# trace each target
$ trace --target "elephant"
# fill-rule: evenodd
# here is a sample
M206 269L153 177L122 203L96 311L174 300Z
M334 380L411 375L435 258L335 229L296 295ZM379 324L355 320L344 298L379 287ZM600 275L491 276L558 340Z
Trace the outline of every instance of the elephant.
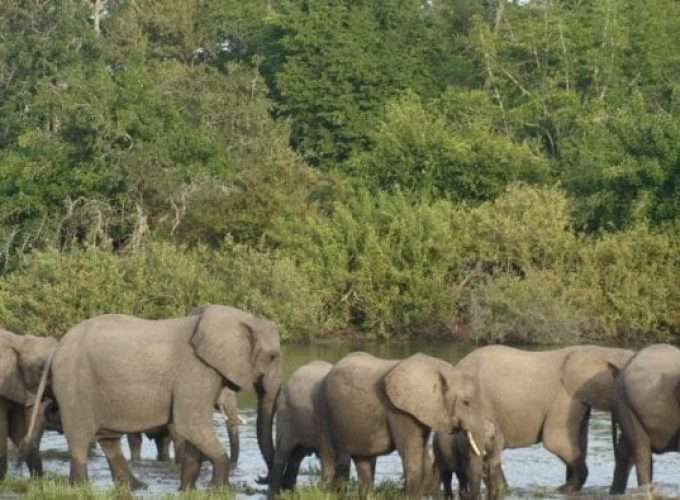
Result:
M273 497L279 493L280 489L291 489L295 487L300 464L305 457L319 451L319 439L313 401L313 394L318 388L321 382L331 369L333 364L323 361L313 361L298 368L283 386L277 400L276 421L276 439L273 469L264 481L269 483L268 496ZM350 465L349 455L337 461L336 473L345 479L349 479Z
M489 456L497 457L496 463L486 460L471 460L470 441L464 432L451 433L436 431L433 436L433 446L436 468L439 472L446 499L453 499L452 482L453 473L457 476L461 499L467 497L470 485L478 484L483 479L486 485L489 497L497 497L499 493L491 493L492 485L505 485L505 479L500 462L500 455L502 451L496 438L496 428L492 421L484 420L484 428L483 441L476 443L482 448L476 452L483 457ZM492 479L494 474L498 475L498 479Z
M221 392L215 406L224 417L230 444L230 464L232 468L236 467L240 453L239 426L241 418L238 413L238 400L235 392L225 387ZM154 441L157 451L157 461L168 462L170 458L170 445L174 440L168 426L162 426L143 432L147 437ZM128 433L127 437L132 462L141 461L142 433ZM182 444L175 442L175 462L179 464L182 459Z
M479 381L482 416L495 425L496 452L485 455L484 459L492 464L500 463L500 449L526 447L542 441L545 448L560 458L566 464L566 482L559 489L563 492L580 491L589 473L586 464L588 426L591 409L611 412L614 393L614 379L610 366L622 367L634 354L630 350L584 345L546 351L533 352L502 346L489 346L480 348L463 357L455 366ZM503 486L498 483L502 474L490 474L490 494L498 496ZM474 461L482 458L474 453L469 459Z
M185 442L180 489L184 491L194 488L203 455L211 461L213 470L211 486L218 487L228 484L229 460L215 433L212 417L214 405L223 386L235 391L250 387L255 389L258 398L257 437L261 453L270 467L273 460L273 441L271 433L274 404L281 385L281 353L278 329L274 323L233 307L209 305L186 317L160 320L148 320L126 315L105 315L86 320L73 327L61 340L51 363L52 388L60 410L62 423L70 454L70 482L75 483L87 481L87 447L96 438L107 458L114 481L127 483L132 489L144 486L131 472L121 450L120 438L123 434L143 431L171 423L175 434Z
M154 441L157 451L157 461L162 462L170 462L170 456L169 452L172 439L168 426L163 426L136 433L128 433L127 436L128 445L130 450L130 459L133 463L141 461L141 454L143 434L148 438ZM176 451L176 463L181 463L179 456Z
M428 465L432 461L426 445L432 429L444 432L465 431L475 443L482 439L482 422L479 410L478 388L476 379L455 368L448 362L421 354L416 354L402 360L383 360L361 351L348 355L335 364L323 380L313 397L320 435L320 456L323 482L330 485L335 479L336 464L341 457L349 455L355 463L362 488L373 487L376 457L398 450L404 470L406 494L416 497L424 492Z
M617 374L615 385L615 398L613 408L613 422L621 428L621 436L617 445L615 455L616 461L614 476L610 491L613 494L621 494L625 492L631 468L635 464L638 486L650 485L652 478L652 453L663 453L671 451L680 451L680 349L668 344L655 344L641 350L622 368L612 365L612 370Z
M26 462L32 476L42 476L42 463L39 452L39 442L44 426L44 418L45 404L34 396L39 387L42 373L51 355L57 347L57 340L53 338L28 335L18 335L6 330L0 330L0 480L5 478L7 470L7 454L8 438L19 448L28 431L28 423L34 406L35 412L40 419L36 428L36 436L31 446L22 450L22 457Z

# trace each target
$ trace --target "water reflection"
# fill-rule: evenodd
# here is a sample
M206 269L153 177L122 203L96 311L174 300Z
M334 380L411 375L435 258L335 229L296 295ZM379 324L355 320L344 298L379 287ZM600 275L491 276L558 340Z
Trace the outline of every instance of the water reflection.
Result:
M588 465L590 472L586 487L581 494L568 496L558 494L554 489L564 481L564 467L558 459L538 445L530 448L505 451L503 455L504 466L511 489L507 499L546 498L563 500L567 498L606 498L614 467L611 446L609 415L594 411L590 426ZM335 344L289 345L284 347L284 360L286 376L298 367L312 360L319 359L335 362L349 352L363 350L384 358L403 358L415 352L422 352L454 362L474 348L451 343L428 342L418 343L366 343L344 342ZM239 465L233 472L231 480L240 492L239 498L264 498L265 489L255 483L256 477L265 473L266 468L258 450L255 429L254 394L247 392L239 396L241 412L247 423L241 427L241 452ZM156 451L151 441L145 440L142 451L143 462L133 465L134 472L150 486L141 496L152 498L176 491L179 485L179 469L171 464L160 464L155 461ZM657 493L672 498L680 498L680 489L677 484L680 467L680 455L667 454L655 457L654 470ZM47 433L43 442L45 468L47 472L67 476L69 464L65 439L58 434ZM102 452L97 450L88 462L90 478L97 485L107 489L112 484L107 464ZM379 459L376 472L378 482L386 480L397 482L401 480L401 464L397 455L393 454ZM316 483L319 464L313 456L303 462L298 484ZM222 418L216 414L214 422L221 441L227 446L228 440ZM204 463L198 487L205 487L210 478L210 466ZM636 487L634 472L631 476L630 487ZM28 474L15 468L10 474ZM626 498L649 496L633 493Z

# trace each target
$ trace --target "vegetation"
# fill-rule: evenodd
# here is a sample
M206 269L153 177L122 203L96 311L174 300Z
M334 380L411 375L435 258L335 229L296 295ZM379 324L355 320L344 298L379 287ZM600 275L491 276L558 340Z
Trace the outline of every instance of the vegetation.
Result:
M98 489L89 484L78 486L70 486L67 479L59 476L51 476L43 479L36 479L9 477L0 485L0 493L7 497L20 496L29 500L50 500L54 499L81 500L131 500L139 497L124 486L106 489ZM284 492L281 497L284 500L340 500L357 498L361 497L370 500L380 500L403 496L400 488L396 483L384 482L377 486L374 492L368 493L359 491L358 483L352 482L335 492L312 486L298 488L294 491ZM218 490L198 490L187 493L166 494L159 497L165 500L228 500L236 497L238 488ZM252 495L252 491L246 493Z
M389 338L441 335L484 342L531 343L590 341L635 342L678 339L680 324L680 4L671 0L480 2L453 0L318 1L314 0L121 0L41 2L6 0L0 6L0 302L0 324L13 331L60 336L81 319L110 311L156 318L183 314L202 302L227 303L268 316L281 324L285 338L291 341L346 336Z

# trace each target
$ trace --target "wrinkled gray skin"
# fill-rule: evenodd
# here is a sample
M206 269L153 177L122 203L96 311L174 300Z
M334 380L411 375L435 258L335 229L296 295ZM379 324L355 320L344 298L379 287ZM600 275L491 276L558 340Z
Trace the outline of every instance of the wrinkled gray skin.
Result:
M5 478L7 470L7 452L8 438L19 448L28 430L31 410L44 368L50 355L58 345L56 339L29 335L17 335L5 330L0 330L0 480ZM39 453L39 443L44 425L44 405L40 402L37 406L39 420L36 423L33 443L23 454L31 475L36 476L42 475L42 464Z
M417 354L403 360L383 360L364 353L353 353L340 360L330 371L314 396L314 406L320 428L320 455L323 481L327 484L334 482L338 457L349 455L355 463L362 488L373 488L376 457L398 450L404 468L406 493L411 496L419 496L424 492L431 462L426 444L432 429L447 432L462 430L471 432L481 441L483 425L479 414L477 381L444 361L421 354Z
M276 426L276 437L274 465L269 478L263 481L269 483L268 496L273 497L282 489L291 489L295 487L300 464L305 457L313 453L318 453L319 441L313 403L313 395L322 380L332 368L332 364L324 361L313 361L298 368L284 385L277 401ZM350 464L349 456L337 460L336 473L345 479L349 479Z
M238 401L236 393L225 387L221 392L216 403L215 408L224 416L230 445L230 464L232 468L237 466L240 451ZM144 434L155 443L157 451L157 460L163 462L170 461L170 446L174 440L167 426L146 430ZM142 433L128 433L127 438L132 462L141 461ZM182 460L182 446L175 443L175 462L180 464Z
M655 344L639 351L620 372L615 383L615 398L613 410L613 421L620 426L621 434L616 450L616 464L611 493L620 494L625 492L631 468L635 464L638 486L650 485L652 478L652 453L663 453L671 451L680 451L680 443L678 439L680 435L680 349L667 344Z
M435 432L433 438L433 449L436 465L445 494L445 498L453 499L452 480L453 473L457 477L461 498L468 498L471 485L478 484L483 479L486 485L489 498L499 495L491 493L492 485L496 484L505 485L505 480L499 459L495 464L488 460L473 460L469 458L475 455L470 449L470 443L464 432L451 433L441 432ZM494 456L499 458L502 451L496 438L496 430L494 424L487 420L484 424L484 432L483 441L476 443L485 456Z
M548 351L532 352L501 346L488 346L476 350L461 359L456 366L479 380L482 415L495 425L498 449L526 447L542 441L545 448L560 458L566 466L566 483L559 488L563 492L580 491L589 473L586 464L588 422L591 409L611 411L614 393L611 366L622 367L634 354L629 350L591 346L577 346ZM491 496L500 494L502 487L498 482L499 474L491 474ZM486 455L485 460L500 464L500 452ZM471 460L481 459L475 455Z
M53 390L57 400L71 457L70 480L76 482L87 481L87 448L92 439L97 439L109 462L114 481L127 482L132 488L144 486L132 474L122 453L119 439L123 434L143 431L172 423L176 435L186 441L181 473L181 490L192 489L199 474L202 454L211 461L213 468L211 485L217 487L228 484L229 460L215 433L212 418L215 401L225 384L233 390L254 387L258 396L257 436L261 452L269 465L273 459L273 442L270 429L275 400L281 384L281 362L279 334L275 324L237 309L223 306L206 306L199 313L183 318L151 321L123 315L106 315L84 321L69 331L60 342L52 363Z

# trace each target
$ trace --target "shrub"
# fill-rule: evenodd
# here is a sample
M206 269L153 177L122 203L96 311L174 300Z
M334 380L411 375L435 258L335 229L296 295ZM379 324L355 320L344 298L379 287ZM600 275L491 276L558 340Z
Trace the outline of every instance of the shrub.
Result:
M558 269L569 265L575 255L577 239L570 229L570 221L569 202L564 192L556 188L537 188L516 184L508 187L504 193L495 200L470 210L466 224L468 228L466 243L470 253L477 261L490 261L505 269L525 270L530 268L547 269Z
M177 316L185 313L198 303L210 301L217 287L217 281L202 266L197 256L200 252L188 253L168 243L150 243L137 252L117 254L105 249L93 247L61 253L52 248L29 255L16 271L0 279L0 319L5 327L13 331L46 335L61 336L72 326L89 317L109 313L126 313L148 318L157 318Z
M680 245L680 235L674 231L653 231L643 224L623 232L603 235L598 238L586 238L578 248L581 264L577 273L572 276L582 306L593 320L591 330L601 337L630 342L639 342L647 340L670 340L672 335L680 333L680 261L677 256Z
M211 272L220 282L219 286L221 291L218 295L218 302L230 304L263 316L275 321L280 325L282 338L286 340L301 340L320 335L325 326L321 291L315 285L291 258L274 251L270 252L262 251L243 245L238 245L227 239L221 251L209 265Z
M480 286L476 287L469 298L469 319L475 341L494 343L557 344L568 342L573 343L579 340L586 319L565 287L560 276L550 271L529 270L524 277L508 274L491 277Z
M455 317L456 296L451 275L461 264L459 232L455 228L459 215L456 206L446 201L430 202L425 199L414 199L401 193L373 195L362 190L345 203L337 203L330 218L320 215L309 217L304 224L290 227L289 239L284 243L285 251L299 263L319 284L330 324L358 329L370 337L406 336L417 332L436 333Z
M290 259L274 253L261 252L227 242L222 251L213 252L200 247L191 250L165 242L150 241L134 252L116 254L108 250L93 247L61 253L54 249L32 253L16 271L0 279L0 321L4 327L13 331L43 335L61 336L71 327L84 319L105 313L123 313L151 319L182 316L198 305L208 303L233 305L267 317L280 325L284 338L302 338L318 331L321 305L317 294L310 286L305 277Z

